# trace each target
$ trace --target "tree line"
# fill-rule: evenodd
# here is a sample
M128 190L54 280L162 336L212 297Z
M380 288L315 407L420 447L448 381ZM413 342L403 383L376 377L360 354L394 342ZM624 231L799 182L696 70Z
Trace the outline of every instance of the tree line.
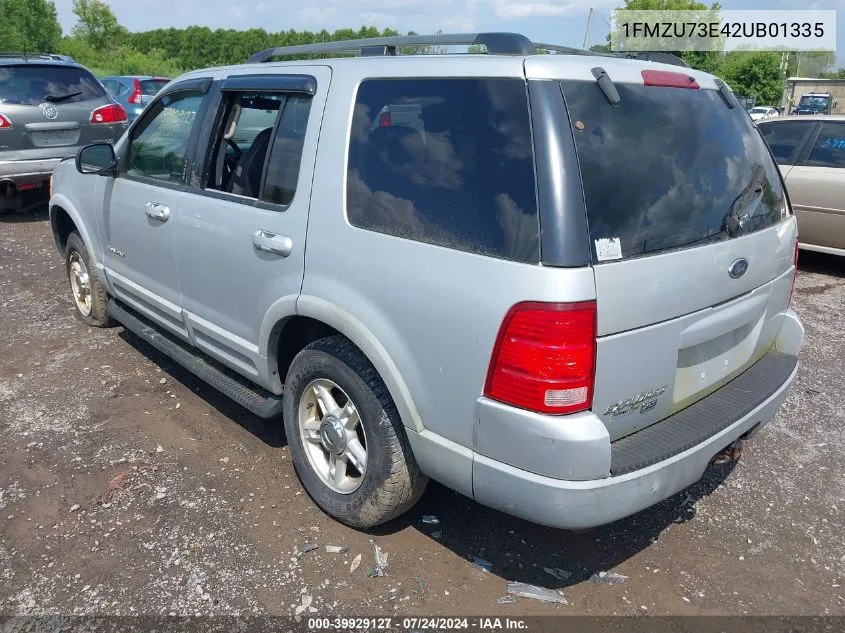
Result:
M186 71L204 67L242 63L255 52L271 47L383 36L398 35L397 31L372 27L315 32L290 30L271 33L263 29L212 29L200 26L157 29L141 32L131 32L120 24L108 5L102 0L74 0L73 8L77 21L70 34L63 36L53 0L0 0L0 51L59 52L71 56L100 76L108 74L147 74L173 77ZM739 51L727 52L678 52L691 67L718 75L728 82L737 94L752 97L760 104L779 105L786 76L794 75L845 78L845 68L833 73L828 70L833 56L824 52L785 55L781 53ZM708 6L695 0L625 0L627 9L716 10L718 5ZM606 51L608 46L594 46L593 50ZM437 52L437 47L421 47L429 52Z

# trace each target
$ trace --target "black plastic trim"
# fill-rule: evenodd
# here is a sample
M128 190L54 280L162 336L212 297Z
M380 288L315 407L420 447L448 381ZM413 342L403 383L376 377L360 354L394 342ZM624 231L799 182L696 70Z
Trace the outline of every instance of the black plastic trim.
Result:
M556 80L532 80L528 83L535 157L535 163L541 234L541 260L544 265L564 267L582 267L591 265L591 253L586 208L573 136L560 85Z
M504 32L488 32L478 34L475 39L475 44L482 45L486 47L488 54L501 55L533 55L537 53L537 49L531 40L520 34Z
M658 463L704 442L748 415L767 400L785 384L797 366L797 357L777 352L769 352L743 373L710 395L659 422L611 443L611 476L620 476Z
M160 330L126 307L111 298L108 303L108 311L109 315L134 334L156 349L169 357L207 383L259 417L269 419L279 417L282 412L282 397L270 393L255 385L246 383L244 379L230 375L226 369L218 368L217 363L200 352Z
M226 78L222 85L222 91L279 91L305 93L313 96L317 90L317 81L313 76L307 75L277 74L254 74L252 75L237 75Z
M161 92L156 95L157 100L164 96L174 92L191 91L196 91L205 94L211 85L213 80L212 78L196 78L169 84L170 85Z

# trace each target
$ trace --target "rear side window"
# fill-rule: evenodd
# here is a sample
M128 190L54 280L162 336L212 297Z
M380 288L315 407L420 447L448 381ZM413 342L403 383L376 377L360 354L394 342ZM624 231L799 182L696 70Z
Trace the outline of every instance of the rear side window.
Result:
M778 164L791 165L796 160L797 155L804 143L805 138L814 126L816 122L788 121L789 122L773 123L758 126Z
M845 123L835 122L824 122L806 160L801 163L806 165L838 168L845 167Z
M351 129L347 181L347 215L352 225L374 231L469 252L524 262L539 262L539 229L531 137L525 82L517 79L392 79L364 81L358 90Z
M169 80L157 79L152 80L142 80L139 82L141 93L146 96L154 96L169 83Z
M595 81L563 81L563 88L576 145L586 204L594 261L639 257L664 251L687 248L729 239L773 226L786 216L785 196L778 172L765 143L742 108L728 108L717 91L624 84L616 84L621 100L616 106L610 104Z
M81 67L54 65L29 65L0 67L0 103L22 105L38 105L44 102L65 103L75 103L100 98L106 95L103 87L90 72Z

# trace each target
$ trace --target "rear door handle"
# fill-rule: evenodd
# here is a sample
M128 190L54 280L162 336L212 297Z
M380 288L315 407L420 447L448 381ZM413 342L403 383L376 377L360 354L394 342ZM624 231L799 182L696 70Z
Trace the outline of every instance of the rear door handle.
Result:
M165 223L170 217L170 209L165 205L153 202L147 202L145 206L145 212L148 217Z
M281 235L259 229L253 234L252 239L253 244L256 250L272 253L285 257L289 256L292 251L293 244L291 238Z

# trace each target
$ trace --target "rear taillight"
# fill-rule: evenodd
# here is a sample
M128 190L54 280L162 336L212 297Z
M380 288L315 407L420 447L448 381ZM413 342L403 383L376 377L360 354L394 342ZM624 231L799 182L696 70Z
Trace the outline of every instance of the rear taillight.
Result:
M134 104L138 105L142 103L142 92L140 82L138 79L134 79L134 90L132 94L128 99L128 102Z
M590 301L575 303L551 303L525 302L513 306L504 318L492 356L484 392L487 397L522 408L538 412L564 414L590 409L592 402L596 346L596 302Z
M95 124L106 124L119 123L128 121L128 117L124 108L117 104L109 104L96 109L91 114L90 123Z
M794 265L792 282L788 300L787 305L788 307L791 303L791 298L793 294L796 277L797 276L799 251L798 240L796 239L794 247L793 265Z
M391 116L390 112L382 112L379 117L379 127L391 127Z
M9 119L4 115L0 114L0 129L8 129L12 127L12 124L10 119Z

